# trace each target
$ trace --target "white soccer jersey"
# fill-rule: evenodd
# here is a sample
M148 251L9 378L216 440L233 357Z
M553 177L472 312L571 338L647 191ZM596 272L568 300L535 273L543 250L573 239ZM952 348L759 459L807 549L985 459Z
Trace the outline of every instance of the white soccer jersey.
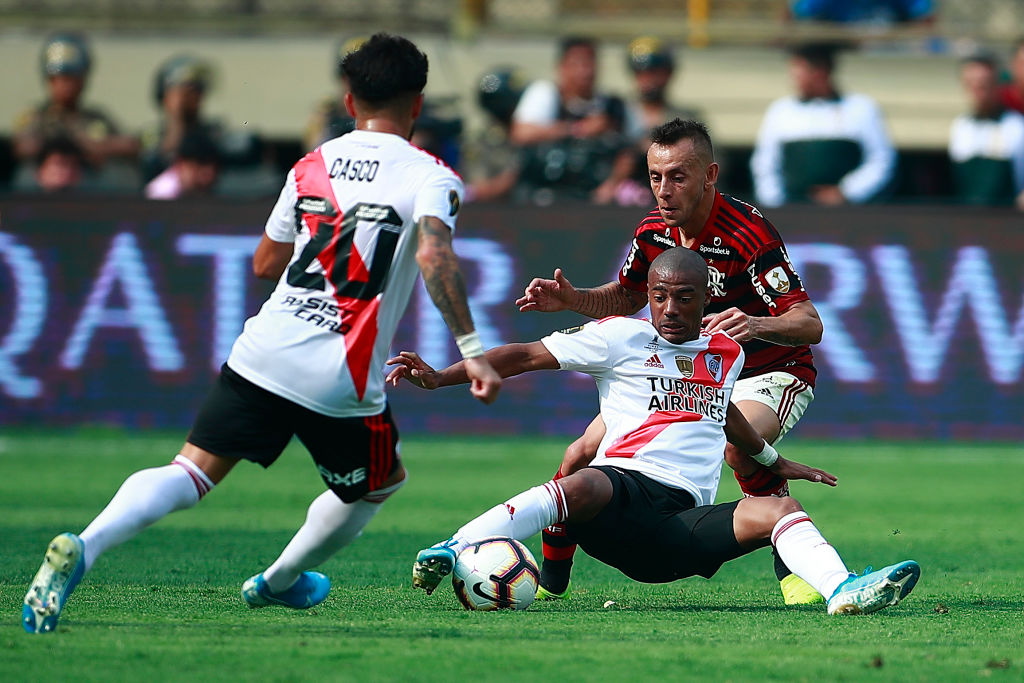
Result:
M741 346L724 333L704 334L690 342L674 344L659 336L650 321L614 316L545 337L541 341L564 370L576 370L595 377L599 393L601 414L607 429L592 465L607 465L638 471L668 486L689 490L699 505L714 503L726 444L723 428L732 388L741 371L744 357Z
M257 385L312 410L330 416L366 416L382 412L385 406L383 364L419 271L414 258L418 242L418 220L433 215L453 229L464 189L461 179L442 162L396 135L358 130L325 143L294 165L266 225L266 235L275 242L294 242L293 256L272 294L257 315L248 320L227 361L231 368Z
M840 180L839 187L845 197L855 203L868 201L883 188L892 176L897 160L896 151L889 137L881 109L873 99L861 94L847 94L837 100L813 99L807 102L791 96L776 100L767 109L758 133L756 144L750 163L756 196L760 205L772 207L784 204L787 200L782 172L782 145L787 142L817 139L848 140L859 143L862 153L862 163Z
M1004 111L997 120L981 119L966 115L957 116L951 127L948 149L950 158L955 162L964 162L977 157L996 160L1004 160L1010 163L1013 171L1014 185L1017 192L1024 191L1024 115L1014 111Z

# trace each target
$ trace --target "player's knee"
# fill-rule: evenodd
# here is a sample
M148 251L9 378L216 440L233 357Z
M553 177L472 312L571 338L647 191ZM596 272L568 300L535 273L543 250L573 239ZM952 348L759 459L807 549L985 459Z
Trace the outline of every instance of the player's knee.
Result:
M789 496L778 498L772 497L772 501L776 504L779 519L789 514L803 510L802 505L795 499Z
M558 481L561 486L565 496L568 513L568 521L582 522L591 520L606 505L612 496L613 490L611 482L607 475L597 469L590 468L579 471Z
M775 525L785 516L803 509L799 502L789 496L781 497L762 497L746 498L740 501L736 514L743 532L747 537L761 539L768 539Z

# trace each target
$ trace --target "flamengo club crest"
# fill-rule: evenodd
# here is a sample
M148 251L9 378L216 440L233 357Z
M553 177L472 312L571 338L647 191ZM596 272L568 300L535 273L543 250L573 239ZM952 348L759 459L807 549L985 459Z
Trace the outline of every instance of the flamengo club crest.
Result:
M682 377L688 379L692 377L694 369L693 359L687 356L675 356L674 358L676 366L682 375Z
M722 356L719 354L705 354L704 357L706 367L709 373L716 382L720 382L722 377Z

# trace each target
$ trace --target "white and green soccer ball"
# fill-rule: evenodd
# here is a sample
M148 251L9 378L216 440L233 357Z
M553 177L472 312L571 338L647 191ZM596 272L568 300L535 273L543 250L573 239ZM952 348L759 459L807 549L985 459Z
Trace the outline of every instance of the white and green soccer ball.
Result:
M517 540L503 537L491 537L472 543L459 554L453 572L453 587L460 602L467 610L488 611L503 609L524 610L535 600L539 576L537 564L528 548Z

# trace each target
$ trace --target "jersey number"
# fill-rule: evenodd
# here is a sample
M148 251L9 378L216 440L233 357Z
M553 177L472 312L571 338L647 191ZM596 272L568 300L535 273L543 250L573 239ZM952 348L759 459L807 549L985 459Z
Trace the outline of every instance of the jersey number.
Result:
M320 219L316 231L293 264L288 268L287 283L293 287L327 291L326 281L328 277L338 296L370 301L383 291L391 265L403 222L393 207L386 205L361 203L352 207L340 223L338 231L334 231L334 221ZM353 247L353 240L359 221L369 222L379 229L372 262L368 270L369 275L366 282L348 280L349 262ZM333 265L326 274L307 272L308 268L315 258L332 249L334 256Z

